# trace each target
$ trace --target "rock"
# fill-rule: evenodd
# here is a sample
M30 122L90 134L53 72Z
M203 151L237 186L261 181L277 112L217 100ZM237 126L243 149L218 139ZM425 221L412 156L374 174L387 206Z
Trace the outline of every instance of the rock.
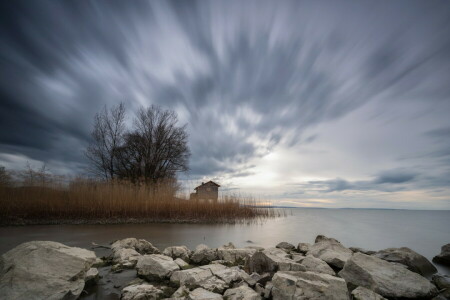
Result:
M257 283L254 288L255 291L258 295L263 296L264 296L264 292L265 290L264 286L258 283Z
M433 298L432 300L449 300L450 298L450 289L445 289L447 290L442 291L439 295Z
M231 242L230 242L227 244L222 246L221 248L224 249L236 249L235 245Z
M47 241L33 241L22 244L3 254L0 259L0 298L5 299L77 299L83 290L85 283L85 279L86 273L91 267L96 260L95 252L89 250L67 246L60 243Z
M134 267L136 264L138 259L141 255L136 250L129 248L116 248L118 249L113 250L113 261L115 264L119 264L123 266L129 266Z
M434 262L446 265L450 265L450 243L441 247L441 253L433 258L433 260Z
M310 249L307 253L308 255L312 255L317 258L321 259L330 265L339 269L342 269L346 261L351 258L353 252L349 249L340 244L337 240L319 235L316 239L316 243L310 247Z
M180 298L187 297L189 294L189 290L188 288L184 286L180 286L172 295L171 297L174 298Z
M387 300L387 299L376 293L364 287L357 287L356 289L352 291L351 295L353 300Z
M384 260L391 262L399 263L403 264L407 266L409 270L425 276L433 274L437 272L437 270L431 262L423 256L412 250L406 247L400 248L390 248L379 251L374 254L373 255Z
M98 282L99 278L99 272L97 268L90 268L86 273L85 280L85 284L86 286L90 286L94 285Z
M164 249L163 254L167 256L171 257L174 259L180 258L186 262L189 262L190 256L193 253L185 246L172 246Z
M436 285L438 289L450 289L450 276L440 274L436 274L432 276L432 282Z
M252 289L250 287L244 286L240 286L240 287L229 289L225 291L224 295L225 299L230 300L257 300L261 299L260 295Z
M121 248L132 249L136 250L139 254L145 255L146 254L160 254L160 251L149 242L143 239L130 238L126 238L126 239L119 240L113 243L111 246L112 251L115 252L116 250Z
M266 283L265 288L264 294L264 298L268 299L272 297L272 293L273 285L271 281L270 281Z
M279 270L284 271L305 271L306 268L290 259L285 251L277 248L269 248L265 250L257 252L250 257L246 263L246 269L251 273L255 272L260 274L268 272L273 273Z
M223 297L219 294L211 292L202 288L198 288L189 293L188 299L193 300L210 300L223 299Z
M289 243L285 242L280 242L280 243L276 245L276 248L282 249L288 251L288 252L294 250L295 248L295 246Z
M299 243L297 247L298 252L303 253L301 254L306 254L309 250L311 246L311 244L307 243Z
M253 255L257 250L253 249L249 249L223 248L219 248L217 251L218 259L223 260L232 264L244 264L246 259L247 259Z
M171 274L175 271L179 270L179 266L174 262L172 258L164 255L158 254L153 254L149 255L140 256L136 266L138 275L143 277L149 280L160 280L165 278L169 278Z
M228 287L227 283L213 274L219 271L227 268L221 264L208 265L185 270L179 271L175 271L170 278L170 281L175 284L184 285L191 289L201 287L210 291L222 293L221 292Z
M141 284L139 285L132 285L125 287L122 291L121 300L156 300L160 299L163 295L163 293L164 292L150 284Z
M349 300L347 286L344 280L330 275L311 272L279 271L274 276L272 282L273 286L272 290L273 300L296 299L310 299Z
M301 261L306 257L302 254L294 253L292 253L291 252L290 257L293 261L297 263L301 263Z
M217 250L213 249L211 249L207 246L202 244L197 246L195 251L192 255L191 257L191 261L197 264L203 265L208 264L213 261L219 259L218 257Z
M173 261L182 269L186 269L185 268L189 267L189 264L182 259L181 258L177 258Z
M430 298L436 295L437 291L436 287L425 278L404 268L373 256L366 255L361 253L355 253L346 263L342 271L338 275L346 280L350 287L362 286L370 289L386 298L403 298L408 299L421 298Z
M355 253L359 252L364 254L371 255L376 253L376 251L367 250L362 248L356 247L349 247L350 250L354 253Z
M336 275L333 269L324 261L311 255L308 255L299 263L306 268L306 271L310 271L318 273L323 273L335 276Z

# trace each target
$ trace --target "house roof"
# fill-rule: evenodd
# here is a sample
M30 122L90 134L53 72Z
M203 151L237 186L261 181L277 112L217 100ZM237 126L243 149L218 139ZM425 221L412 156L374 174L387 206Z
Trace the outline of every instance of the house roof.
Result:
M203 186L212 184L218 187L220 187L220 185L212 181L207 181L209 182L203 183L195 188L194 190L198 190L197 189Z

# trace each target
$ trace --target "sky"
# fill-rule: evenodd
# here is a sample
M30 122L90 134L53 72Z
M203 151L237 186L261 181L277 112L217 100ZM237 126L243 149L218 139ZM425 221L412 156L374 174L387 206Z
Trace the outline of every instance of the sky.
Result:
M38 1L1 1L0 11L0 164L10 169L22 169L29 163L35 167L45 162L52 173L72 175L85 173L87 161L83 153L89 143L94 115L104 107L125 103L129 123L139 107L154 104L176 111L181 124L187 124L191 152L190 171L178 176L187 189L192 189L200 182L212 179L221 184L223 193L247 195L284 206L343 208L450 209L450 3L446 1L242 1Z

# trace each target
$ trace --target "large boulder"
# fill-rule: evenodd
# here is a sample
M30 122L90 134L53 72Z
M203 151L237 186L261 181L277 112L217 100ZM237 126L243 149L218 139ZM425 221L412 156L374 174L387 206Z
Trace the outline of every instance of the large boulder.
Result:
M121 300L156 300L161 299L164 293L159 289L150 284L149 284L143 283L145 284L140 284L132 285L125 287L122 291Z
M193 253L185 246L172 246L164 249L163 253L164 255L172 257L174 259L180 258L186 262L189 262L190 256Z
M342 269L346 261L352 257L353 252L349 249L345 247L338 241L332 238L328 238L324 236L320 235L316 238L316 244L312 245L307 253L308 254L323 260L324 261L335 268Z
M310 299L349 300L347 286L344 280L340 278L326 274L322 274L311 272L280 271L275 274L272 280L273 287L272 290L272 295L274 300L294 299Z
M189 293L188 299L191 300L219 300L224 298L219 294L211 292L202 288L198 288Z
M311 244L307 243L299 243L297 247L297 251L303 254L306 254L309 250L311 246Z
M400 263L406 266L410 270L424 276L430 275L435 273L438 271L435 267L428 259L407 247L400 248L390 248L379 251L372 255L390 262Z
M441 247L441 253L433 258L433 260L434 262L450 266L450 243Z
M339 272L339 276L345 279L350 287L363 286L387 298L402 298L406 299L425 298L430 298L438 293L436 287L425 278L416 273L410 271L406 268L397 265L378 258L360 253L355 253L346 263L343 269Z
M174 262L172 258L164 255L158 254L152 254L150 255L146 255L139 257L136 267L138 275L145 278L149 280L161 280L167 278L169 278L172 273L180 269L180 267Z
M244 248L239 249L233 248L223 248L221 247L217 249L217 254L219 259L227 262L233 264L242 264L258 250L254 249Z
M224 294L225 299L230 300L259 300L261 299L260 295L251 288L247 286L243 285L239 287L226 290Z
M376 293L364 287L359 287L355 289L354 289L351 294L353 300L387 300L387 299Z
M306 268L298 263L289 258L288 254L283 250L276 248L268 248L263 251L259 251L254 254L247 260L246 265L246 270L250 273L256 272L260 274L268 272L270 273L274 273L278 271L306 271Z
M84 249L66 246L60 243L48 241L32 241L20 245L2 255L0 259L0 298L5 299L77 299L83 290L85 283L85 277L87 272L96 260L96 256L94 252Z
M336 275L334 271L327 263L322 260L311 255L307 255L306 257L302 259L299 263L306 268L306 271L310 271L318 273L323 273L335 276Z
M155 247L149 242L143 239L130 238L126 238L126 239L119 240L114 242L111 246L112 251L114 252L122 248L129 249L133 249L138 252L138 253L143 255L148 254L160 254L160 253L159 249Z
M203 265L208 264L211 262L219 259L218 256L217 251L218 250L209 248L207 245L202 244L197 246L195 251L194 252L191 256L191 261L197 264Z

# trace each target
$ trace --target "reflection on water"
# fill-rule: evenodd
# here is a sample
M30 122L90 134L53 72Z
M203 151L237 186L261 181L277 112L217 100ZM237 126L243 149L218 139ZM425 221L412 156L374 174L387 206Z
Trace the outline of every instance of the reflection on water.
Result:
M99 244L107 244L114 240L128 237L145 238L161 249L171 245L185 245L192 249L198 244L203 243L213 247L217 247L231 241L238 246L246 246L252 244L265 247L273 246L282 240L295 244L299 242L313 242L316 235L321 234L334 237L339 240L346 246L360 247L372 250L405 246L417 251L431 260L434 255L440 253L440 246L450 242L450 211L418 211L396 210L330 209L293 209L287 217L268 220L262 224L242 225L182 224L134 224L112 225L59 225L16 227L0 227L0 253L5 252L23 242L33 240L49 240L61 242L70 246L90 248L92 242ZM441 273L450 274L450 270L437 265ZM99 248L95 250L98 255L104 255L106 251Z

